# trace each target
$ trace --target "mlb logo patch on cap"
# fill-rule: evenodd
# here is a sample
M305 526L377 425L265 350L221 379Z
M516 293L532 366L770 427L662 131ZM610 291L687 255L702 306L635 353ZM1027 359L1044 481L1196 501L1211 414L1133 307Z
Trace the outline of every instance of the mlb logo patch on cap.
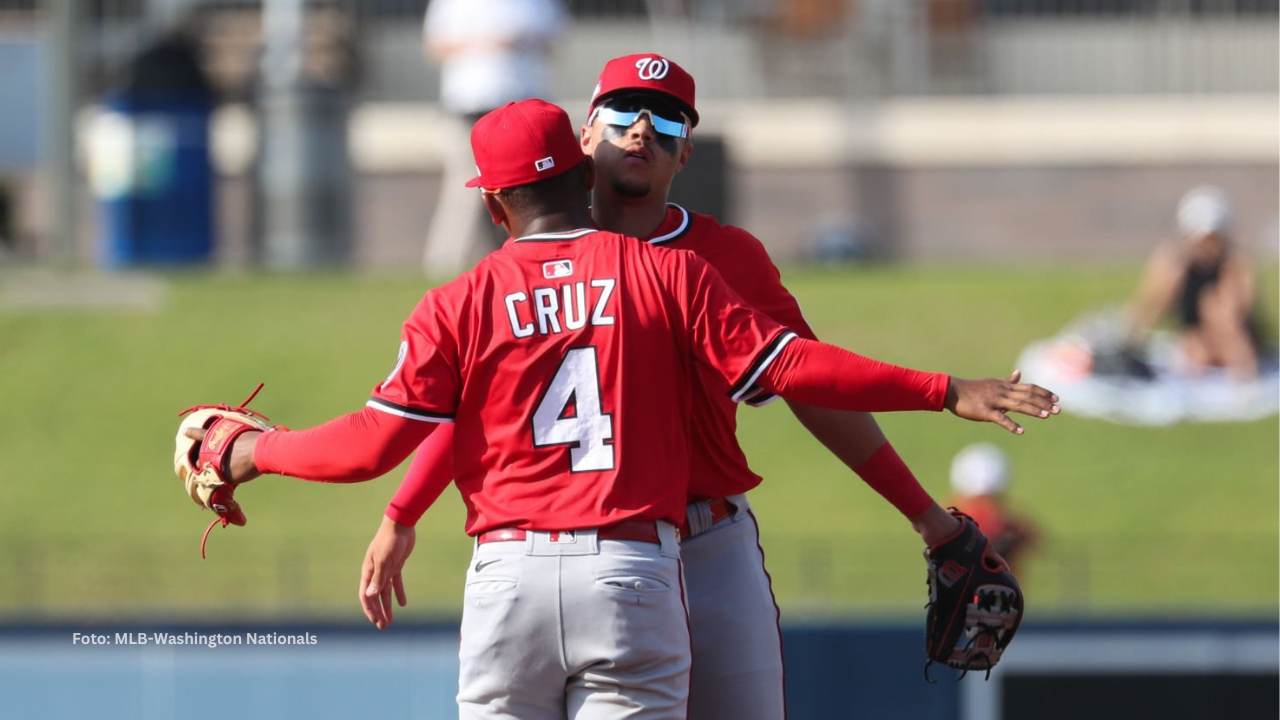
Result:
M471 144L478 175L466 182L466 187L478 187L492 191L538 182L571 171L586 160L577 135L565 110L543 100L533 98L507 104L482 116L472 127Z
M565 259L546 262L542 265L542 270L545 279L556 279L570 276L573 272L573 268L571 260Z

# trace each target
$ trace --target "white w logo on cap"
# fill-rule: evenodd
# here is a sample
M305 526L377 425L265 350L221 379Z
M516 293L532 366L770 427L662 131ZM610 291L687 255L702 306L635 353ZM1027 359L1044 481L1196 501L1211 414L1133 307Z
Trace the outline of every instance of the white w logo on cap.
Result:
M638 77L643 80L660 80L666 77L669 71L670 64L665 58L657 57L650 57L637 60L635 64L638 71Z

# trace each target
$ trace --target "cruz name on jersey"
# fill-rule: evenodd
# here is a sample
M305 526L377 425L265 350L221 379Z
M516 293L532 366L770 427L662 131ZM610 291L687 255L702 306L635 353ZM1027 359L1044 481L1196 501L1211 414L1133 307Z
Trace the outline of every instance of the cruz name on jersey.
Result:
M616 282L612 277L586 281L579 281L551 287L533 287L530 293L519 291L507 294L504 302L511 328L515 338L527 338L535 334L548 335L581 329L588 323L595 326L613 325L616 321L610 306Z

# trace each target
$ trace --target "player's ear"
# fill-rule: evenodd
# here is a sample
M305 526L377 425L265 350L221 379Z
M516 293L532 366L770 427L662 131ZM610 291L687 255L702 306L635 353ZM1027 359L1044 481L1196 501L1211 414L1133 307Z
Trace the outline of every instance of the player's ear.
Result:
M486 192L482 192L482 201L490 217L492 222L496 225L506 228L508 220L505 207L503 206L496 193Z
M584 153L589 156L591 155L592 133L591 124L588 123L583 125L580 130L580 145Z
M682 170L687 164L691 156L693 149L693 143L691 135L683 141L679 154L677 171Z

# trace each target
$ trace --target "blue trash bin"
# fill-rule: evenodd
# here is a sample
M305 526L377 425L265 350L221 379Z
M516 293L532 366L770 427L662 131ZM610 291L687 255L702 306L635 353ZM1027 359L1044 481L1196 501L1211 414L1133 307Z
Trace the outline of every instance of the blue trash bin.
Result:
M102 234L99 257L104 265L117 268L141 265L187 265L207 262L212 256L214 232L214 181L210 153L209 129L215 94L201 64L198 41L180 28L159 37L129 61L119 82L103 101L104 111L96 119L91 150L92 184L100 205Z
M114 168L106 172L113 179L95 184L101 209L103 236L100 247L102 264L115 268L143 265L184 265L206 263L212 256L214 231L213 208L213 174L208 137L212 104L200 97L133 97L121 94L106 99L106 115L99 118L99 127L108 128L109 137L99 141L118 146L107 151L114 156Z

